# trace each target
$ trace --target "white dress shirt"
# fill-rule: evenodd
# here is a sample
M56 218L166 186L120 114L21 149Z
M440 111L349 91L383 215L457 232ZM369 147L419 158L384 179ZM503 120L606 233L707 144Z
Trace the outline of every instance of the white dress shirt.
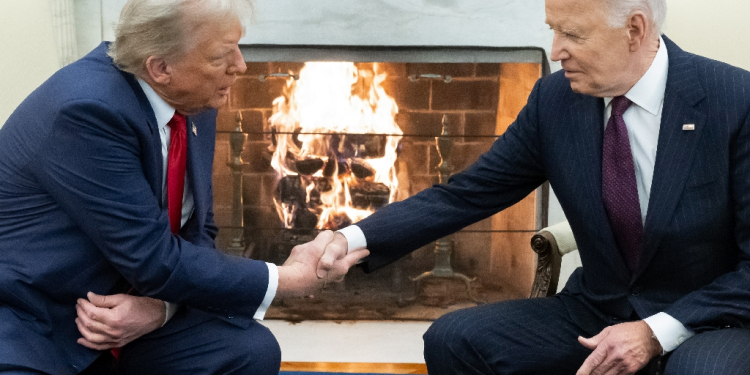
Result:
M175 113L175 109L167 103L142 79L137 80L145 94L154 113L159 131L162 149L162 164L163 168L162 181L162 202L166 204L167 200L166 178L167 172L169 148L171 137L171 131L167 125ZM271 263L266 263L269 271L269 284L264 299L254 315L255 319L262 320L267 310L275 296L278 285L278 270L276 265ZM190 188L186 170L182 209L181 228L192 215L194 211L194 199L192 190ZM176 312L179 305L176 304L164 301L166 306L166 315L164 325Z
M669 65L668 54L662 38L660 38L660 45L655 58L647 72L625 95L633 103L623 116L628 132L635 168L637 186L642 219L645 224L655 164L658 140ZM665 352L670 352L695 334L678 321L663 311L643 320L649 325ZM367 247L366 237L358 226L353 225L339 231L348 239L349 252ZM611 113L611 98L604 98L605 108L603 119L605 128Z

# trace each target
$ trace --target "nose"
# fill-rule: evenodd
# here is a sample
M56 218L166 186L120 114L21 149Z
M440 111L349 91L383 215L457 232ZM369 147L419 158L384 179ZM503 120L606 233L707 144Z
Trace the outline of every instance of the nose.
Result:
M554 32L554 34L551 52L551 57L550 55L551 60L556 62L563 60L568 59L570 56L564 44L564 38L558 32Z
M229 66L227 70L227 74L234 75L243 73L247 70L247 66L245 62L241 52L238 45L233 55L233 61Z

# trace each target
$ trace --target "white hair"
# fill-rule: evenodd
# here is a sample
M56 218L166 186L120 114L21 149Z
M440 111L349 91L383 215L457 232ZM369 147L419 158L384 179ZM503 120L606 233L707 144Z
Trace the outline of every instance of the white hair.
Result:
M666 4L666 0L604 0L608 11L608 23L610 27L617 28L623 27L628 17L637 11L641 11L650 17L654 28L654 32L657 36L661 35L661 31L665 21L667 8Z
M247 20L252 14L252 0L128 0L121 12L119 21L115 28L115 40L110 46L108 53L118 67L124 71L140 76L144 74L146 61L151 55L173 60L179 58L190 49L192 37L196 29L207 22L230 22L234 20Z

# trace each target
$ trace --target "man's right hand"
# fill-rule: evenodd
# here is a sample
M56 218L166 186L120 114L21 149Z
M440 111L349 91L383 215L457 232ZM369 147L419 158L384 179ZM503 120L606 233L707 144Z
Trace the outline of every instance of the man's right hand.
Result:
M338 232L335 232L332 240L328 243L317 267L317 275L321 278L332 272L337 273L341 273L342 270L337 268L346 265L339 262L339 261L348 255L348 242L346 237L342 234ZM342 278L348 269L348 266L347 269L343 271ZM354 254L358 252L356 251L351 253ZM364 257L363 255L358 260Z
M362 258L370 254L368 250L361 250L336 258L331 267L318 274L318 265L329 244L333 241L338 244L340 240L335 236L344 236L339 233L335 234L330 231L323 231L312 242L295 246L286 262L278 268L279 274L279 283L277 295L282 296L303 296L311 294L322 288L326 282L333 282L340 281L350 268Z

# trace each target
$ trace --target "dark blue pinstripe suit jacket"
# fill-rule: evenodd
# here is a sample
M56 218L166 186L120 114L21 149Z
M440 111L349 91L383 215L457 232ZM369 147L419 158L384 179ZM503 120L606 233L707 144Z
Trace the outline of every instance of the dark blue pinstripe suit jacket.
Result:
M370 270L379 268L427 243L495 213L517 202L546 180L550 182L570 223L580 250L583 266L571 276L564 292L592 304L613 317L626 318L634 311L642 318L663 311L697 332L715 327L748 325L750 321L750 125L747 120L750 109L750 72L685 52L665 37L669 58L669 70L652 188L645 226L643 253L640 267L631 274L617 250L601 198L601 157L603 126L603 99L573 93L562 71L540 79L515 122L474 165L454 176L446 186L435 186L399 203L392 204L358 224L365 234L371 254L364 266ZM695 124L695 131L683 131L683 124Z

